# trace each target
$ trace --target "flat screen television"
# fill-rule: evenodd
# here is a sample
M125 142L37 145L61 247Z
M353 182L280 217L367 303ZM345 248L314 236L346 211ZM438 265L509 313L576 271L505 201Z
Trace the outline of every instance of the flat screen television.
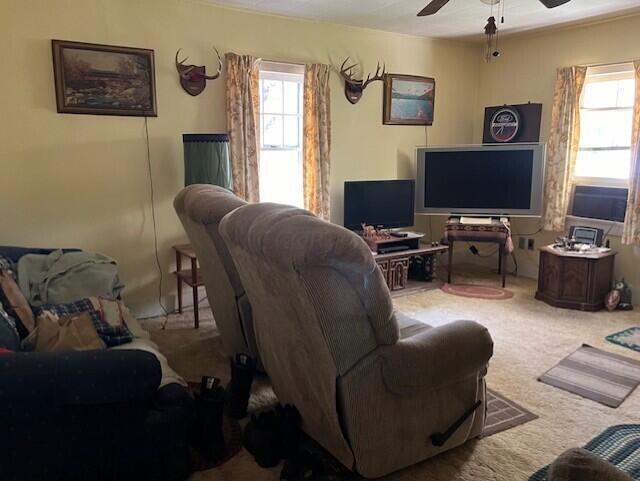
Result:
M344 183L344 227L353 230L361 230L361 223L385 228L394 228L409 227L414 225L415 201L415 180L355 181L348 181Z
M417 213L440 214L495 215L516 216L541 216L545 154L545 144L511 144L507 145L469 146L431 148L417 148L417 174L416 209Z

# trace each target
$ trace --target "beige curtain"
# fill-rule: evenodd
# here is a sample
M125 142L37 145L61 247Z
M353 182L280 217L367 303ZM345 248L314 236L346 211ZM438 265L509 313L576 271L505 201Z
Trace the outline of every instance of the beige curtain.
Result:
M633 125L631 151L632 155L629 183L629 190L626 214L622 239L623 244L631 244L640 245L640 60L634 63L635 77L635 99L633 115Z
M233 179L233 189L235 194L249 202L259 202L259 166L258 162L259 146L258 126L259 122L259 63L255 57L230 53L225 54L227 126L230 139L230 155Z
M329 85L330 67L322 64L306 65L304 83L304 112L303 116L304 150L303 172L304 180L304 198L305 208L327 221L330 217L329 182L330 168L331 123L330 112L330 89Z
M580 98L586 76L587 67L569 67L558 69L553 103L550 135L547 147L547 155L544 198L545 198L544 229L552 231L564 231L566 218L570 199L576 160L579 147L580 131Z

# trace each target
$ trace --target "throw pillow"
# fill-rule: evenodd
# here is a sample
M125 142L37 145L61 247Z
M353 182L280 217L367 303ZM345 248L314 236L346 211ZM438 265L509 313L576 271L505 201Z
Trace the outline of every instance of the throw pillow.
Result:
M17 328L21 337L26 337L35 327L35 321L33 313L25 297L13 278L8 271L2 270L0 273L0 300L11 317L17 321Z
M85 312L77 314L66 315L59 317L46 311L38 317L36 328L23 342L23 349L41 352L62 352L104 349L105 345L98 335L89 313Z
M111 347L131 342L133 337L123 320L119 322L111 318L107 318L100 309L95 307L101 304L94 298L88 298L66 304L44 305L35 308L36 315L40 315L44 311L48 311L60 317L67 315L80 313L84 312L88 313L100 338L104 341L107 347Z
M6 348L12 351L19 350L20 344L20 339L15 322L4 309L0 302L0 348Z
M547 481L634 481L629 475L607 461L592 453L584 449L579 448L575 448L567 451L560 455L550 466L547 475Z

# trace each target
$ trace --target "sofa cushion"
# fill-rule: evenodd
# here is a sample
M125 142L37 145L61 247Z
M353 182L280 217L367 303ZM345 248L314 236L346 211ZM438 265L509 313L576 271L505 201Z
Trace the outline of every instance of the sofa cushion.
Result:
M36 315L40 315L43 311L48 311L58 316L88 312L91 318L98 334L108 347L112 347L131 342L133 337L126 324L123 319L114 319L110 314L111 309L101 309L101 303L102 301L96 298L86 298L71 303L63 304L53 304L40 306L35 309Z
M20 340L16 325L13 319L4 309L0 302L0 348L5 348L12 351L17 351L20 347Z
M33 313L27 301L10 272L5 270L0 270L0 301L4 306L8 314L17 322L16 326L21 337L26 337L35 327L35 321Z

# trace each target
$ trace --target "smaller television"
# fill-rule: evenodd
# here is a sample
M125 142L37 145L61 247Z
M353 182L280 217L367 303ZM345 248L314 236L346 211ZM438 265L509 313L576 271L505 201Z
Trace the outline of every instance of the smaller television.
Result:
M415 180L410 180L357 181L348 181L344 183L344 226L351 230L361 230L362 223L388 229L414 226L415 202Z

